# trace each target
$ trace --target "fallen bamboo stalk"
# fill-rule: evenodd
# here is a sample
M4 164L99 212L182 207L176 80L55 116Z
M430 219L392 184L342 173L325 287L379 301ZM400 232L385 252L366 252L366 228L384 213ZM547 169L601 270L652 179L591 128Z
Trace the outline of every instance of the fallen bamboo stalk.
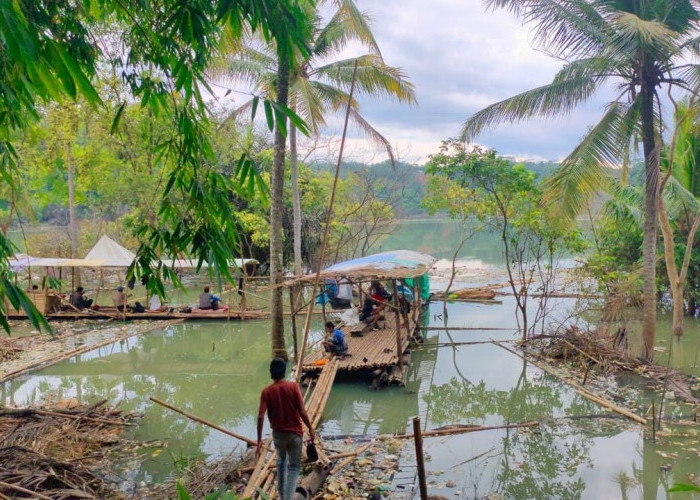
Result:
M426 326L418 326L418 328L428 331L448 331L446 330L455 331L514 331L518 328L483 327L448 327Z
M459 346L475 345L486 344L494 344L495 340L490 340L486 341L476 341L454 342L425 343L413 348L416 350L426 348L448 347ZM519 340L512 339L514 340L500 340L497 342L518 342Z
M540 425L540 422L536 421L527 422L516 424L509 424L497 426L468 426L426 431L421 433L423 437L432 437L450 435L484 431L493 430L534 427ZM403 439L413 439L415 434L400 434L398 435L389 435L388 438Z
M352 462L361 454L365 452L373 443L371 442L362 446L353 452L349 452L351 454L341 462L334 466L330 473L332 475L338 472ZM332 457L328 457L329 459Z
M24 488L20 486L0 481L0 486L4 487L23 493L30 495L30 498L38 498L44 500L53 500L49 497L40 493Z
M560 341L561 340L566 344L577 351L581 354L593 361L598 365L602 364L601 361L595 358L581 349L565 339L560 337Z
M470 458L451 467L450 467L449 471L454 469L462 466L473 461L474 461L495 450L495 448L492 448L484 452Z
M646 419L628 410L618 406L606 399L596 395L587 390L575 381L566 379L547 366L543 364L527 358L524 354L518 352L504 345L498 341L494 341L494 344L516 355L537 367L561 381L569 385L581 396L610 410L626 417L646 427Z
M257 446L257 442L244 436L238 434L197 416L169 404L153 397L149 397L150 400L158 404L183 415L188 418L195 421L208 426L228 435L243 441L252 446Z
M433 302L457 302L474 303L491 304L496 305L503 304L503 301L495 299L461 299L439 298L431 298L430 301Z
M85 420L112 425L135 426L136 424L128 422L123 422L110 420L97 417L91 417L83 415L70 414L45 410L34 409L30 412L37 415L48 416L59 418L64 418L74 420ZM24 412L24 416L30 413Z

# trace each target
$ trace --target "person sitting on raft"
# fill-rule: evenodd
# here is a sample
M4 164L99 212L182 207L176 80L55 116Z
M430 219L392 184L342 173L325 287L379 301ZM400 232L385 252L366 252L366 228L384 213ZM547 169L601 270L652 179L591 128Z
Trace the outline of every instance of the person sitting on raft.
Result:
M211 293L210 292L210 287L205 285L203 293L199 297L199 310L213 310L215 311L220 309L224 311L228 310L228 306L221 306L221 299L217 296Z
M84 309L89 308L93 305L93 300L85 297L84 293L84 289L82 286L78 286L75 291L71 293L69 298L70 304L79 309Z
M149 299L149 305L148 312L164 312L168 309L166 305L162 304L160 298L156 293Z
M113 295L113 301L114 305L118 311L123 312L125 308L129 308L127 301L127 295L124 291L124 286L118 286L115 293Z
M373 281L370 290L371 296L366 299L360 314L360 320L369 325L371 329L378 330L378 321L384 318L383 312L386 306L386 290L377 281Z
M339 356L344 356L348 354L348 345L345 336L341 330L335 327L335 323L328 321L325 325L326 332L328 335L327 339L322 342L325 352L331 353L332 355Z

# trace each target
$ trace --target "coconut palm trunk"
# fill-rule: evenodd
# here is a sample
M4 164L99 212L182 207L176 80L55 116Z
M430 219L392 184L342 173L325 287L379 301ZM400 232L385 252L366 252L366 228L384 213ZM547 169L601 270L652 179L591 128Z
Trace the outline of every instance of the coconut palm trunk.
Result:
M298 176L298 162L297 139L297 133L296 128L292 125L289 132L290 140L290 160L293 207L293 242L294 264L294 272L297 277L303 273L303 267L301 249L301 225L302 223L300 194Z
M271 341L273 357L288 358L285 345L283 315L282 288L277 286L283 280L283 241L282 218L284 203L284 176L286 136L282 127L286 128L285 123L279 120L287 120L278 114L275 129L274 152L271 180L270 223L270 279L272 287L271 308ZM289 55L282 51L279 57L277 77L277 103L282 106L287 106L289 86Z
M654 89L656 84L652 62L646 61L641 74L642 78L641 93L641 124L643 148L645 163L645 197L643 251L643 332L644 358L650 361L653 359L653 349L655 341L657 312L656 281L656 256L658 236L659 165L659 146L654 119Z

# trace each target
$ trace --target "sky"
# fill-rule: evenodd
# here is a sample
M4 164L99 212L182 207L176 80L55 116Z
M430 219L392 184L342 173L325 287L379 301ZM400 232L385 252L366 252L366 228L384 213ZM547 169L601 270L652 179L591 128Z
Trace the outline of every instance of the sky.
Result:
M441 140L458 135L462 124L471 114L490 104L532 88L549 83L562 63L534 49L528 31L510 14L504 11L487 11L481 0L355 0L360 9L371 15L374 34L386 63L401 68L415 87L418 103L416 107L370 98L360 99L363 116L391 142L400 159L421 164L438 149ZM561 160L574 148L589 127L595 124L603 112L606 99L602 96L565 117L547 120L532 120L514 125L504 124L477 138L476 143L495 149L502 155L521 159L544 160ZM355 129L349 132L349 157L374 162L383 161L387 156L366 142ZM329 120L328 134L341 134L341 116Z

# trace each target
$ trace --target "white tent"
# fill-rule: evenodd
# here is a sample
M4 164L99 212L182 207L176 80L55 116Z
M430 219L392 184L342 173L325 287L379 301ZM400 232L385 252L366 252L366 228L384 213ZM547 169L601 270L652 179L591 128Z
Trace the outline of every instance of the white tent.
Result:
M135 254L122 246L104 234L86 256L84 260L102 261L102 267L128 267L135 260Z

